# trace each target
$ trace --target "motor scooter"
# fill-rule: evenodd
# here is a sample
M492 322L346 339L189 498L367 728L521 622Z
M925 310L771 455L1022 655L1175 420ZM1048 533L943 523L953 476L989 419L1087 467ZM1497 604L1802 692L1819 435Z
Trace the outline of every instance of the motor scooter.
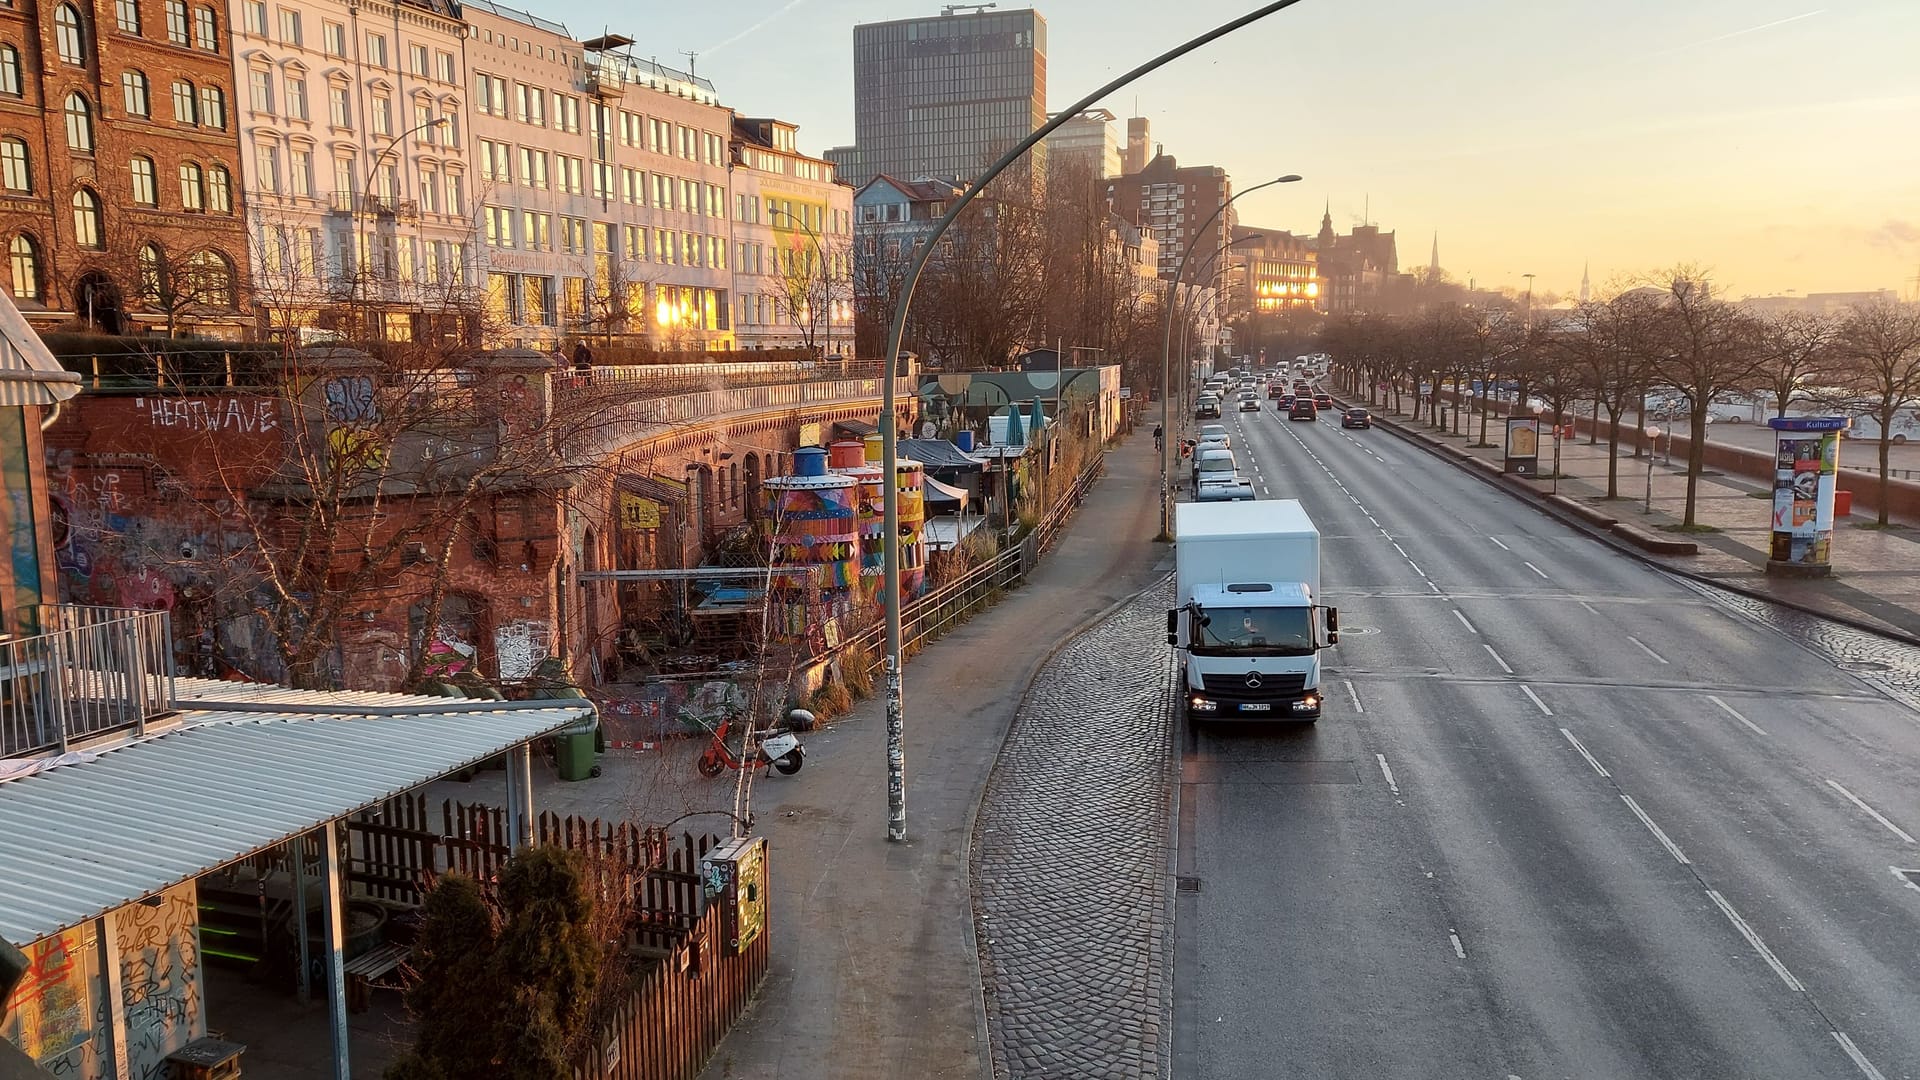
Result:
M805 750L796 732L810 730L814 724L814 715L802 708L789 711L783 726L753 732L756 743L754 756L744 760L727 744L733 720L730 716L717 726L703 724L712 738L697 760L697 768L701 775L710 778L719 776L728 769L759 768L769 765L784 776L799 772L804 763Z

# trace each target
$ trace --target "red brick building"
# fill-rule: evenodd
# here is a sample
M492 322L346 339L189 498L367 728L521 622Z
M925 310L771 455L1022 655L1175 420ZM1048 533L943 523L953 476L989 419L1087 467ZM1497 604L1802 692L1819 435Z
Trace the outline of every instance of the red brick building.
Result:
M1180 166L1175 158L1164 153L1156 155L1142 170L1107 181L1107 194L1113 210L1135 226L1150 228L1159 243L1159 277L1170 281L1191 243L1193 252L1184 273L1184 284L1210 285L1225 271L1222 258L1237 217L1231 207L1206 225L1206 235L1200 236L1202 225L1232 197L1231 179L1223 168L1212 166Z
M249 324L243 292L248 268L226 7L203 0L21 0L0 8L0 243L6 247L0 278L28 319L41 328L67 324L114 333L189 330L207 336L238 337Z

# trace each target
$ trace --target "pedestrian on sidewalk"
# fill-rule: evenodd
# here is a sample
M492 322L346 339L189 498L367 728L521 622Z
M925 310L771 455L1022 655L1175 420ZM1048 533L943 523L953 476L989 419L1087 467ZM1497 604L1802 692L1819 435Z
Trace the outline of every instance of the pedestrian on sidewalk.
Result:
M1163 430L1161 425L1156 424L1153 431L1153 435L1156 452L1163 452Z

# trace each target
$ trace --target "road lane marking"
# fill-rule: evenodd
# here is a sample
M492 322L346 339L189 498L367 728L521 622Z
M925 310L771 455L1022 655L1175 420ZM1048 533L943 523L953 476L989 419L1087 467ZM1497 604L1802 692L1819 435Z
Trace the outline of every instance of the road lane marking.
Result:
M1441 594L1442 591L1438 585L1430 580L1428 582L1429 587L1437 594Z
M1600 777L1611 778L1611 774L1606 769L1569 729L1562 727L1560 731L1569 742L1595 771Z
M1479 632L1461 611L1454 609L1453 613L1456 617L1469 632L1477 635Z
M1670 662L1633 635L1629 634L1627 638L1652 659L1663 665L1668 665Z
M1503 670L1506 674L1513 675L1514 671L1499 655L1490 644L1482 645L1488 653Z
M1630 809L1653 834L1658 841L1680 865L1690 865L1690 861L1684 853L1670 838L1631 797L1623 794L1622 798Z
M1376 754L1377 762L1391 793L1397 797L1400 793L1394 775L1386 759L1383 754Z
M1888 819L1853 793L1836 781L1828 779L1827 784L1879 823L1909 844L1916 844L1915 838Z
M1765 736L1767 732L1715 695L1708 695L1708 699L1719 708L1740 722L1758 735Z
M1496 537L1489 536L1488 539L1503 550L1511 551L1511 549Z
M1466 960L1466 954L1463 944L1456 931L1450 928L1448 936L1457 957L1462 960Z
M1544 579L1550 580L1547 574L1529 561L1523 561L1523 564L1534 573Z
M1343 680L1346 689L1349 694L1352 704L1356 713L1364 713L1365 711L1353 682L1350 680Z
M1366 514L1367 517L1370 523L1377 527L1380 527L1379 522L1370 514Z
M1806 993L1805 987L1766 945L1757 933L1719 892L1708 889L1708 895L1739 932L1790 990L1799 993Z
M1869 1080L1886 1080L1885 1076L1870 1062L1846 1034L1838 1030L1832 1030L1830 1033L1853 1062Z
M1524 693L1546 717L1555 716L1553 712L1531 688L1523 684L1520 688Z
M1591 613L1597 615L1601 613L1589 603L1583 600L1579 602L1581 606Z
M1409 558L1408 560L1409 564L1416 572L1418 574L1424 578L1428 576L1424 570L1416 563Z
M1404 548L1395 541L1392 545L1398 553L1399 553L1405 558L1410 558Z
M1916 883L1912 875L1920 875L1920 870L1905 869L1895 866L1889 866L1891 873L1907 888L1920 893L1920 883Z

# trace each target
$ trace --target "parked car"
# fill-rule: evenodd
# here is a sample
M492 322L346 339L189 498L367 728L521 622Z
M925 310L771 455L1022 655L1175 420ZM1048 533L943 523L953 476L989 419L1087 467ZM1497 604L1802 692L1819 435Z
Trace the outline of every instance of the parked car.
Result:
M1219 441L1223 446L1231 447L1231 441L1230 430L1223 424L1206 424L1199 429L1198 438L1202 441Z
M1197 495L1200 487L1206 483L1230 480L1237 476L1237 465L1233 452L1223 447L1209 447L1203 442L1201 448L1196 450L1192 467L1192 480Z
M1242 477L1236 474L1231 480L1202 483L1195 492L1195 501L1200 502L1233 501L1254 501L1256 496L1253 486Z
M1312 397L1303 395L1295 398L1288 411L1288 419L1313 421L1317 419L1317 409Z
M1364 408L1351 408L1344 411L1341 420L1341 428L1371 429L1371 419L1369 411Z
M1221 416L1220 405L1220 398L1210 394L1202 394L1196 399L1194 414L1195 419L1216 419Z

